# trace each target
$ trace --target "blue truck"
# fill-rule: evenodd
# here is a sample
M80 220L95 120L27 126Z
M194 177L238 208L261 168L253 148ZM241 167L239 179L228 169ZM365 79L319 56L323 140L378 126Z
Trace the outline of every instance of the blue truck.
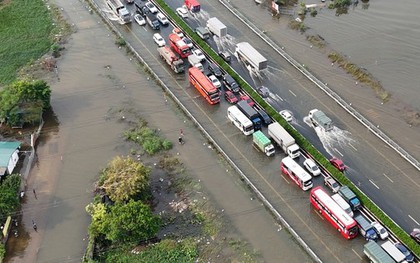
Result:
M256 131L261 129L262 123L260 116L257 111L250 106L246 101L242 100L243 101L239 101L236 105L241 112L249 119L252 121L255 132Z

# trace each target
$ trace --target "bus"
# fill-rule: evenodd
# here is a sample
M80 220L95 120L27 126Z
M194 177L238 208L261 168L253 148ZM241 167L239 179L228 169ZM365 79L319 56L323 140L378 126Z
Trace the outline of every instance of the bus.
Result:
M312 177L297 163L289 156L282 159L281 164L281 169L283 173L284 174L288 175L300 188L305 191L308 190L313 187Z
M169 33L169 39L170 45L175 52L179 54L181 58L186 58L190 55L192 54L191 51L190 47L176 34L175 33L171 33L170 35Z
M202 72L198 68L194 66L189 69L189 80L191 84L195 87L206 100L209 104L215 104L220 102L220 93L219 91Z
M250 135L254 132L253 123L235 106L230 106L227 111L227 115L229 119L242 133L246 135Z
M341 235L347 239L350 239L356 237L358 230L357 222L351 217L323 190L321 186L318 186L311 190L310 197L310 201L313 206L341 233Z

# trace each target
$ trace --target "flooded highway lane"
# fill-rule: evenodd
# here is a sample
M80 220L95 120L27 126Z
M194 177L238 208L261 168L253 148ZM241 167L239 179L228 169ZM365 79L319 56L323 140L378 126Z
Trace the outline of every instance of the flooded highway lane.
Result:
M266 262L277 262L280 257L290 262L312 262L307 254L297 245L288 232L281 228L246 189L238 178L214 151L203 145L206 141L195 128L167 99L159 86L155 85L133 60L115 46L115 38L106 28L95 14L91 15L82 2L73 1L56 1L64 10L65 15L78 31L71 36L66 47L66 52L58 63L60 81L52 83L52 104L56 117L49 119L38 145L38 165L33 168L28 180L28 189L36 189L37 198L29 193L22 209L22 225L28 235L21 243L19 247L11 247L13 253L7 261L12 262L79 262L86 246L86 236L89 219L84 207L92 200L93 184L99 172L115 155L126 154L129 150L125 146L121 135L124 129L123 123L110 119L110 111L125 107L133 107L142 112L151 126L160 128L164 137L176 142L180 128L184 130L188 143L181 148L175 147L190 173L201 181L215 203L224 209L227 219L231 221L231 228L237 230L238 236L250 243ZM32 219L37 223L37 233L32 229Z

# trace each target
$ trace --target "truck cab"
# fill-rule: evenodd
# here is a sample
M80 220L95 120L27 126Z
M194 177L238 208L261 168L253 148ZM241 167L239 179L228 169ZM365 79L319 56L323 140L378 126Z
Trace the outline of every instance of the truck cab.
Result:
M361 214L354 217L359 226L360 233L367 239L365 240L375 240L379 237L378 236L376 232L369 221L363 216Z

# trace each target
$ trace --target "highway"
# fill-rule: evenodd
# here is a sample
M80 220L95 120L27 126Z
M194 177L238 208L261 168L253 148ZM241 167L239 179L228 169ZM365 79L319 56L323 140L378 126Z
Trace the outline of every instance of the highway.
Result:
M388 214L407 231L415 226L414 220L419 221L420 217L418 209L408 206L406 200L418 200L419 179L416 171L346 113L280 57L245 26L217 3L203 1L202 6L207 13L215 13L220 20L228 26L229 33L235 38L235 42L247 41L260 51L269 61L271 72L260 82L256 80L257 86L261 83L270 88L272 94L268 100L277 110L287 109L292 111L295 118L293 126L303 134L317 148L327 156L334 155L343 159L349 168L346 175L354 182ZM308 193L302 191L287 178L280 174L280 162L284 154L276 154L276 158L269 158L252 148L251 138L243 136L226 118L226 110L229 105L222 99L221 104L213 106L207 104L189 84L185 74L175 75L159 57L151 35L155 32L148 26L141 27L133 23L126 25L120 25L121 31L126 39L142 56L200 122L223 149L252 180L308 244L324 261L337 262L360 261L364 259L362 251L364 240L360 237L350 241L344 240L309 204ZM313 128L308 126L303 120L312 108L321 109L331 117L339 128L332 139L328 140L332 146L324 147ZM231 66L252 85L254 81L245 68L234 60ZM159 31L166 39L172 27L164 27ZM189 23L193 26L204 21L189 19ZM322 185L322 177L314 179L314 185ZM216 48L215 43L209 40L209 44ZM104 6L102 1L97 4Z
M419 172L380 140L374 136L363 126L327 97L327 95L317 89L314 84L306 79L259 38L254 34L229 12L217 0L201 2L204 15L200 16L196 19L189 18L187 22L193 28L199 24L204 25L207 19L215 14L228 28L228 34L232 36L235 43L246 41L250 43L264 56L269 59L269 68L262 80L250 76L249 71L235 60L231 65L247 82L256 87L262 84L270 88L272 93L268 101L277 110L287 109L292 111L296 120L291 124L321 152L327 157L334 156L342 159L348 168L345 174L351 180L397 223L407 232L420 225L420 210L414 206L407 204L407 200L419 200L420 181ZM304 118L310 110L315 108L321 109L335 122L336 128L332 133L317 135L313 128L304 123ZM235 45L230 41L226 47L232 53ZM207 41L215 50L218 46L214 41ZM175 10L177 6L175 1L167 1ZM243 32L249 32L245 36Z

